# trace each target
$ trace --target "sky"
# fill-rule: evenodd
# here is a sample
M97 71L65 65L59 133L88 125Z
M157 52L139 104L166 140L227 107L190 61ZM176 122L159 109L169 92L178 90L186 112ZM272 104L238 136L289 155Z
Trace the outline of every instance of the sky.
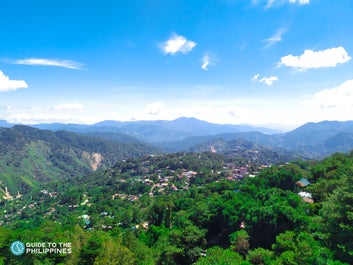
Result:
M317 122L325 120L353 120L353 28L353 0L330 1L326 0L99 0L1 0L0 19L0 119L12 123L31 124L61 122L66 123L92 124L104 120L130 121L139 120L171 120L181 117L193 117L213 123L226 124L248 124L292 128L308 122Z

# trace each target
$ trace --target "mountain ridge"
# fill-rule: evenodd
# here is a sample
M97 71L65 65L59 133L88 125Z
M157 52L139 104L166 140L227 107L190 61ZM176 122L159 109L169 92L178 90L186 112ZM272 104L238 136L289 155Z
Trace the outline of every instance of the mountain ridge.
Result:
M141 142L133 142L127 143L115 141L111 141L98 137L78 134L66 131L55 131L43 130L23 125L16 125L10 128L0 128L0 180L3 187L8 187L12 193L16 193L21 188L21 192L33 188L38 183L42 183L87 175L97 170L111 167L119 160L131 157L143 155L147 153L156 153L157 149Z
M280 148L287 152L294 152L299 153L301 157L306 157L312 159L319 159L329 155L335 152L347 152L353 149L353 144L350 140L353 135L353 121L332 121L310 122L296 128L288 132L279 132L264 128L245 125L215 124L193 118L182 117L171 121L167 120L145 121L147 120L125 122L108 120L91 125L69 124L61 124L57 123L32 125L31 127L55 131L64 130L79 133L95 135L110 140L125 139L129 141L127 135L145 143L151 144L160 148L167 152L187 151L194 146L203 144L216 138L220 138L229 141L240 139L252 142L266 146ZM0 123L9 126L12 124L2 121ZM340 140L341 133L347 141ZM339 144L336 148L335 143Z

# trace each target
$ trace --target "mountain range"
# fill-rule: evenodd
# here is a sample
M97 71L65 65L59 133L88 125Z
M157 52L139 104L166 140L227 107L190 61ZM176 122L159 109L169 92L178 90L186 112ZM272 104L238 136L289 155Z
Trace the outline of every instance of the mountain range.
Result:
M183 117L170 121L166 120L146 121L130 121L126 122L116 121L103 121L92 125L70 124L55 123L47 124L35 124L30 126L40 129L44 129L56 131L59 130L63 130L82 133L95 132L111 132L130 135L146 142L152 143L176 141L185 139L185 138L194 136L215 135L225 133L244 132L255 131L267 134L281 133L281 131L274 129L244 125L216 124L203 121L193 118L188 118ZM0 127L10 127L14 125L5 121L0 121Z
M192 151L195 146L199 146L203 144L207 145L216 139L221 139L227 142L237 140L243 140L255 143L259 145L277 149L277 151L294 152L304 158L315 159L319 159L330 155L335 152L349 152L353 147L353 121L324 121L316 123L311 122L303 125L289 132L281 132L277 130L246 125L215 124L193 118L187 118L183 117L170 121L161 120L153 121L131 121L127 122L115 121L104 121L91 125L69 124L54 123L50 124L42 124L30 125L32 127L44 130L57 131L63 130L103 138L110 141L128 143L136 142L149 144L154 146L165 152ZM4 121L0 121L0 126L5 127L10 127L14 125Z
M255 162L260 164L264 163L268 164L297 159L321 159L335 152L350 152L353 148L353 121L325 121L317 123L308 123L289 132L281 133L269 129L244 125L226 125L214 124L192 118L180 118L173 121L144 121L128 122L106 121L91 125L67 124L40 124L31 126L10 124L5 121L0 121L0 187L6 187L13 192L28 190L40 183L85 176L97 170L110 168L116 163L124 159L150 154L180 152L203 152L208 151Z

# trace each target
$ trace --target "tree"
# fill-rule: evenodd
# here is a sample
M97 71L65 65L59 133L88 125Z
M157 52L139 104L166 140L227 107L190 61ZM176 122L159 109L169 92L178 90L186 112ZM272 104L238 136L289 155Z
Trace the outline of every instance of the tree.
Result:
M328 235L328 246L335 250L339 259L350 264L353 264L353 228L352 224L353 220L353 194L351 190L353 179L351 176L344 176L342 186L338 187L328 198L327 200L322 203L322 208L318 214L322 217L320 229Z
M246 256L247 253L250 247L249 242L249 234L244 230L240 230L230 234L230 238L231 246L232 250L244 256Z
M334 260L332 251L326 248L321 246L320 242L316 241L310 233L304 232L296 233L293 231L287 231L281 234L276 237L276 243L272 245L273 250L276 255L276 259L274 263L275 264L291 265L304 264L322 265L331 264L344 264Z
M268 265L272 262L274 255L273 251L261 248L257 248L253 250L250 250L247 255L247 259L251 264L258 265Z
M237 265L242 264L243 260L243 259L238 253L234 252L229 249L223 249L217 246L210 248L206 251L206 255L198 259L195 265Z
M101 231L97 232L93 232L89 238L86 244L82 247L80 255L80 264L85 265L90 265L94 263L96 258L100 253L101 255L101 250L103 242L105 242L111 240L109 236L105 233ZM106 245L107 248L111 247L111 245Z
M103 242L102 247L99 254L95 259L93 265L131 265L135 264L134 258L133 255L129 249L122 245L120 241L116 242L111 241L113 240L110 240Z

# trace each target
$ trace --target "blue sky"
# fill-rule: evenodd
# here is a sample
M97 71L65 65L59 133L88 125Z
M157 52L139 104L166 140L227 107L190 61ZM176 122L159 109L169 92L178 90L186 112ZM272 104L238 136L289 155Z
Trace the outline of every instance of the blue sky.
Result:
M35 0L5 0L1 2L0 19L0 118L10 122L27 124L56 122L71 123L93 123L105 120L171 120L182 116L193 117L216 123L269 125L278 124L294 127L310 121L333 120L353 120L353 23L349 23L352 19L353 1L301 0L124 0L120 1L106 0Z

